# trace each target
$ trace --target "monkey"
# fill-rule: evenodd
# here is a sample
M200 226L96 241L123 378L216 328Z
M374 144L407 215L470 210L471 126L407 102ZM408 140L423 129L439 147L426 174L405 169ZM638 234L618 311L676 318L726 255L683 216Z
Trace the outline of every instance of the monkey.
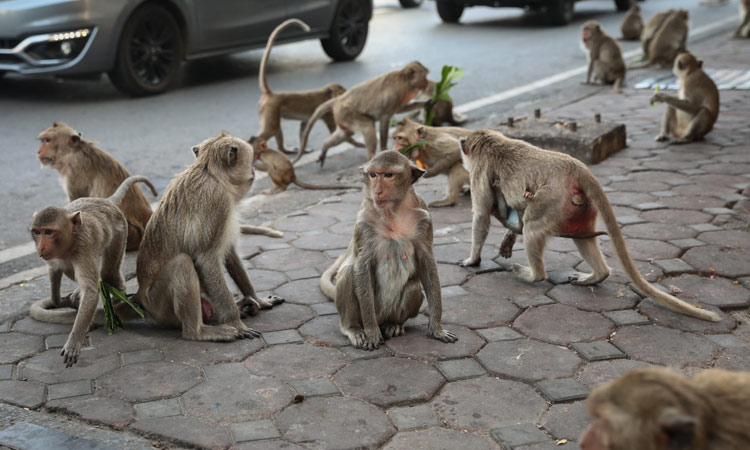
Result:
M685 51L689 24L689 14L687 10L683 9L673 10L666 18L650 40L648 46L648 60L640 65L629 67L629 69L638 69L658 64L664 67L671 67L677 55Z
M273 185L272 189L261 192L267 195L276 194L285 191L290 184L293 183L305 189L317 190L334 189L360 189L360 186L350 185L316 185L303 182L296 177L292 163L283 153L278 150L269 148L266 142L253 136L249 141L254 148L255 154L254 168L268 173Z
M733 38L750 38L750 0L739 0L739 8L740 24L735 30L732 35Z
M589 85L593 73L595 83L599 84L614 83L614 90L620 90L623 81L625 76L625 66L619 46L615 40L603 30L598 22L594 21L586 21L581 28L583 50L587 52L589 61L585 83Z
M117 188L130 174L126 168L108 153L98 148L95 143L82 138L80 133L63 122L56 122L37 136L41 143L37 153L38 158L42 165L54 168L61 176L63 186L70 201L83 197L91 197L106 198L113 194ZM146 225L152 213L151 207L139 187L135 185L126 195L120 206L128 223L127 251L133 251L138 249Z
M589 394L586 404L588 410L594 421L580 438L580 449L585 450L613 450L624 449L657 450L681 449L688 450L746 450L750 444L750 413L747 406L750 401L750 372L732 372L719 369L701 370L690 379L668 368L655 367L635 369L608 383L598 386Z
M261 334L242 323L239 306L253 315L260 309L267 309L283 302L283 298L272 296L262 299L258 297L245 271L235 246L239 230L235 207L250 189L254 180L253 161L253 149L247 142L223 132L218 136L204 140L199 146L196 161L172 180L146 228L136 264L136 274L139 287L134 298L158 326L181 327L183 338L187 340L220 341L257 337ZM211 304L215 325L203 324L201 310L201 294L202 290ZM239 305L235 303L221 269L223 265L244 296Z
M417 315L423 299L422 288L429 308L428 335L447 343L455 342L457 338L452 332L444 330L441 325L442 309L439 276L432 246L433 238L433 225L426 203L414 190L413 185L422 175L423 171L411 163L404 155L394 151L379 152L362 169L365 181L362 204L358 213L353 236L346 251L320 277L320 287L324 294L334 302L340 317L340 329L354 347L369 350L377 349L384 339L404 335L404 321ZM332 282L334 275L337 281L335 287Z
M643 56L643 60L645 61L649 59L650 44L658 30L661 28L667 18L671 16L676 11L673 9L669 9L664 11L658 12L651 16L644 26L640 36Z
M321 88L303 91L282 91L272 92L266 80L267 63L274 43L278 35L289 26L295 25L307 32L311 31L310 26L298 19L289 19L277 26L270 35L259 67L259 84L262 95L258 103L258 112L262 129L256 136L265 141L274 136L281 152L293 153L284 148L283 135L281 125L281 119L300 120L300 137L308 120L318 106L328 100L340 95L345 92L345 88L338 83L330 83ZM333 114L325 114L322 118L331 133L335 130ZM358 147L364 147L364 144L349 138L348 142Z
M628 279L642 292L660 304L677 312L706 320L720 321L719 315L692 305L656 289L641 276L628 252L612 207L598 181L585 164L566 154L541 149L523 141L507 138L497 131L479 129L460 141L464 163L470 173L473 217L471 255L458 264L462 266L478 265L481 258L481 251L488 233L491 213L500 219L512 207L520 216L524 248L531 268L514 263L512 270L525 282L535 282L547 279L543 258L546 239L559 233L573 239L582 257L594 271L590 274L576 273L572 281L575 285L591 285L599 283L609 276L610 270L603 257L594 233L598 215L601 215L615 253ZM526 192L533 193L533 198L527 199Z
M412 148L407 157L418 164L422 168L427 168L423 177L427 178L442 174L448 175L445 198L428 203L430 207L452 206L458 201L458 197L463 186L469 184L469 176L461 161L460 150L458 144L458 138L467 136L471 130L457 127L432 127L422 125L405 117L399 124L392 134L394 142L394 150L401 152L404 148L425 140L425 145Z
M711 130L719 115L719 92L716 85L710 77L703 71L701 62L688 52L683 52L674 60L673 72L679 79L679 88L677 97L659 92L652 96L651 102L667 103L667 107L664 114L659 135L654 139L657 141L668 141L673 144L688 143L702 138ZM676 139L670 140L670 134Z
M341 143L356 132L363 133L369 161L375 155L377 144L377 136L374 122L380 121L380 147L382 151L387 148L388 132L391 118L396 113L401 113L424 108L424 102L408 103L427 87L427 69L416 60L407 64L401 69L392 71L354 86L339 96L329 100L319 106L305 127L299 152L293 162L297 162L303 154L313 125L322 115L332 111L337 127L336 131L323 143L318 161L322 168L328 149Z
M118 289L124 290L124 281L120 269L127 241L128 223L119 207L126 197L128 191L135 182L143 182L156 194L156 190L147 178L140 176L132 176L125 179L112 196L105 198L80 197L63 207L49 206L34 214L30 230L36 245L37 254L47 263L51 289L50 298L32 303L30 313L34 319L51 323L73 323L72 330L61 352L66 367L72 367L78 360L82 344L95 315L99 294L99 279ZM63 274L78 283L78 290L72 295L65 298L60 297L60 285ZM78 311L51 311L50 308L73 307Z
M636 4L632 4L630 8L626 13L620 26L623 40L639 40L643 29L643 23L640 6Z
M467 119L465 115L453 112L453 104L451 101L440 99L433 103L432 108L433 118L431 126L439 126L447 123L448 124L455 127L461 125L467 121ZM422 92L414 101L430 103L434 94L435 86L435 81L428 79L428 83L426 88ZM420 114L418 112L412 117L416 117Z

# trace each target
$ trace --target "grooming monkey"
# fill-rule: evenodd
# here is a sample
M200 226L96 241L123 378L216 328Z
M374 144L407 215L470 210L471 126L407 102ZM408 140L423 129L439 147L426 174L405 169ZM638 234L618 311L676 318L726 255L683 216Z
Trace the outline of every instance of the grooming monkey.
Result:
M739 0L739 14L741 23L735 30L731 37L737 38L741 37L746 38L750 38L750 0Z
M346 252L321 276L320 285L324 294L334 301L340 317L340 330L356 348L374 350L387 338L404 335L404 321L417 315L423 299L422 289L424 289L429 309L428 335L444 342L455 342L458 338L452 333L442 329L441 321L442 313L441 294L437 266L432 247L433 229L431 218L424 201L414 190L412 185L424 172L410 163L406 157L395 151L385 151L377 154L363 169L365 181L364 197L358 214L353 236ZM332 282L334 275L337 280L335 288Z
M394 150L398 151L424 140L425 145L412 148L407 157L426 170L424 177L428 178L441 174L447 175L446 193L443 199L430 202L429 206L433 207L450 206L456 203L463 186L469 183L469 175L462 163L458 139L467 136L471 131L463 128L453 127L434 127L426 126L405 118L399 124L393 133Z
M643 23L640 6L636 4L632 4L630 8L626 13L620 27L623 40L639 40L643 29Z
M41 142L37 155L43 166L50 166L60 173L63 185L70 201L83 197L106 198L113 194L117 188L131 174L114 157L96 147L95 143L82 138L81 134L63 122L56 122L37 136ZM128 223L127 251L138 250L145 227L152 213L151 207L138 186L134 186L126 195L120 206Z
M587 400L587 409L595 420L580 438L580 449L585 450L614 450L627 449L650 450L746 450L750 444L750 411L747 407L750 402L750 372L733 372L717 369L701 370L692 379L666 368L644 368L630 371L617 379L597 387L592 391Z
M66 367L70 367L77 362L84 338L94 318L99 296L99 279L120 290L124 290L124 282L120 269L127 239L128 225L120 207L132 185L137 182L145 182L156 196L156 190L147 178L139 176L131 176L124 180L112 196L106 199L85 197L76 199L63 208L50 206L34 214L30 230L36 245L37 254L44 259L48 266L51 289L50 298L33 303L30 308L30 315L37 320L50 323L73 323L72 330L61 352ZM80 288L72 295L61 299L60 286L63 274L77 282ZM67 306L74 307L79 311L54 311L50 309ZM121 304L128 307L121 312L125 316L129 306Z
M655 35L664 23L666 19L672 15L675 11L674 9L669 9L664 11L658 12L651 16L644 26L640 36L643 56L644 60L648 60L649 58L650 45Z
M689 15L687 10L681 9L674 10L666 17L661 25L655 32L648 45L648 53L643 55L648 57L648 61L641 65L630 67L632 69L637 69L657 64L659 64L664 67L671 67L677 55L685 51L689 24Z
M246 142L223 132L218 136L201 142L195 162L172 181L147 226L137 261L137 276L139 288L135 298L158 326L182 327L182 338L190 340L223 341L261 336L258 332L245 326L240 319L240 311L225 281L222 271L224 266L244 296L239 306L250 308L251 314L283 302L279 297L258 298L235 248L239 230L235 207L251 188L254 179L253 162L253 148ZM201 297L202 290L211 304L216 325L208 325L202 322Z
M620 90L623 81L625 76L625 66L619 46L615 40L603 30L598 22L594 21L587 21L581 28L582 38L582 44L587 52L589 61L585 83L589 84L593 73L595 83L600 84L614 83L614 90Z
M380 147L382 151L387 148L388 132L391 118L395 114L423 108L425 103L420 102L408 103L427 87L427 77L428 69L418 62L414 60L403 67L358 84L339 96L327 101L318 107L305 127L299 153L292 163L297 162L303 154L313 125L322 115L332 112L337 126L336 131L323 143L318 161L323 166L329 148L339 144L357 132L363 133L369 161L375 155L377 144L376 121L380 121Z
M259 84L262 95L258 103L258 111L262 129L256 137L266 141L274 135L280 151L290 153L284 147L281 119L300 120L300 139L308 120L318 106L328 100L341 94L346 91L340 84L330 83L323 87L318 89L302 91L284 91L272 92L266 80L267 63L274 43L277 37L283 30L292 25L297 26L305 31L310 31L309 25L297 19L289 19L277 26L269 37L259 68ZM336 127L333 119L333 115L329 113L322 117L330 132L334 131ZM361 147L365 145L350 138L346 140L353 145Z
M688 52L679 55L674 61L673 72L679 79L678 97L671 96L660 92L652 95L651 102L658 102L667 104L657 141L669 141L676 144L687 143L703 138L711 130L719 115L719 92L713 80L703 71L701 62ZM670 140L670 135L674 136L675 140Z
M576 273L572 284L591 285L601 282L609 276L610 271L599 248L595 230L597 215L601 215L615 253L628 279L642 292L660 304L680 313L706 320L719 321L720 317L716 313L701 309L655 288L641 276L628 252L611 205L596 178L583 163L566 154L541 149L520 140L508 139L500 133L489 130L478 130L461 140L462 155L471 178L473 220L472 227L472 248L470 257L459 263L464 267L480 263L482 249L488 233L491 213L499 218L511 208L518 212L524 247L531 268L515 264L511 268L523 281L536 282L547 278L543 258L546 239L557 234L572 237L582 257L593 270L591 274ZM529 199L527 192L534 193Z

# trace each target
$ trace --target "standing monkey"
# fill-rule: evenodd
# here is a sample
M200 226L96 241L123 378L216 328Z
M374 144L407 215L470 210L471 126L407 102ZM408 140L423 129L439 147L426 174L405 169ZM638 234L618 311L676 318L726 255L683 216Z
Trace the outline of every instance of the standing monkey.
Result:
M394 145L394 150L399 151L421 141L426 141L426 145L415 147L409 152L408 158L427 170L423 176L427 178L442 174L447 175L446 193L443 199L429 203L430 207L450 206L455 204L463 186L469 183L469 175L462 163L458 139L469 135L470 130L456 127L433 127L422 125L409 119L404 118L393 133Z
M731 37L737 38L741 37L746 38L750 38L750 0L739 0L739 7L740 25L737 27Z
M678 97L657 93L652 96L651 102L667 103L667 107L662 121L660 133L656 138L657 141L669 141L676 144L687 143L703 138L711 130L719 115L719 92L714 82L702 69L702 62L698 61L692 54L686 52L679 55L674 61L673 72L679 79L679 86ZM670 141L670 134L676 139Z
M431 218L424 201L413 189L413 183L421 177L422 170L411 164L406 157L395 151L386 151L378 154L363 168L365 183L364 198L357 216L353 237L346 252L321 276L320 285L325 295L334 301L339 314L341 331L355 347L370 350L376 349L387 338L404 335L404 321L417 315L423 299L422 289L424 289L429 309L428 335L444 342L454 342L458 339L453 333L443 330L441 323L442 309L440 285L436 261L432 249L433 228ZM337 280L335 288L332 282L334 275Z
M278 297L258 298L234 246L239 233L235 207L251 188L254 179L252 147L246 142L223 132L219 137L206 139L200 146L195 162L171 182L147 226L137 261L137 276L139 288L135 298L158 326L182 327L182 338L190 340L223 341L261 336L258 332L245 326L240 319L240 312L226 283L222 269L223 265L244 296L240 305L249 307L254 314L259 308L266 309L284 301ZM217 325L208 325L202 322L201 299L202 290L211 304Z
M619 91L625 76L625 66L619 46L615 40L602 29L598 22L594 21L587 21L581 28L582 38L582 44L589 60L585 84L589 84L593 73L595 83L600 84L614 83L614 89Z
M117 188L131 174L114 157L96 147L95 143L82 138L81 134L63 122L57 122L37 136L41 142L37 155L43 166L50 166L59 172L70 202L82 197L106 198L113 194ZM126 195L120 206L128 223L127 251L138 250L146 224L152 213L151 207L138 186L134 186Z
M268 85L266 78L267 65L272 47L277 37L283 30L292 25L297 26L305 31L310 31L309 25L297 19L289 19L277 26L269 37L259 68L259 84L262 95L258 103L258 111L262 129L256 137L265 141L275 136L280 151L289 153L284 147L281 119L300 120L300 139L308 120L318 106L328 100L341 94L346 91L340 84L330 83L319 89L303 91L283 91L273 92ZM322 117L331 132L335 131L335 125L332 114L327 114ZM363 144L351 139L347 141L358 147L363 147Z
M299 160L304 152L310 132L316 120L332 111L337 127L336 131L323 143L318 161L323 166L329 148L339 144L348 139L356 132L363 133L369 161L375 155L377 144L376 121L380 122L380 147L382 151L387 148L388 132L391 118L394 114L422 108L425 103L418 102L409 104L428 84L427 77L428 69L418 62L412 61L399 70L395 70L356 85L343 94L324 103L318 107L305 128L299 153L292 163L295 163Z
M641 9L639 5L633 3L629 10L626 13L620 27L623 40L639 40L643 29L643 22L641 14Z
M750 372L733 372L717 369L702 370L690 379L670 369L657 367L632 370L613 381L596 387L587 398L586 407L595 420L582 435L579 446L583 450L614 450L627 449L650 450L746 450L750 444L750 410L747 406L750 402Z
M111 197L105 199L97 198L80 198L61 208L50 206L34 214L30 230L36 245L37 254L48 264L51 293L50 298L32 303L30 310L31 316L37 320L50 323L73 323L73 328L61 352L67 368L77 363L83 341L94 318L99 297L99 279L118 289L124 290L124 282L120 269L127 239L128 225L120 207L128 191L135 182L145 182L156 195L153 185L145 177L135 176L126 179ZM63 299L60 295L60 285L63 274L79 283L78 291L71 296ZM53 311L49 309L65 306L76 307L76 312Z
M536 282L547 278L543 257L547 237L558 235L572 237L582 257L593 270L591 274L575 273L574 285L593 285L606 279L610 272L599 247L595 230L597 217L600 213L614 250L628 279L642 292L660 304L678 312L705 320L720 321L718 314L701 309L655 288L641 276L627 250L624 239L610 203L596 178L583 163L566 154L541 149L520 140L508 139L499 132L488 130L480 130L471 133L461 144L463 157L471 178L473 220L472 227L472 248L470 257L459 263L464 267L480 263L482 249L489 230L490 214L499 215L509 207L519 213L524 246L530 267L513 264L512 269L523 281Z

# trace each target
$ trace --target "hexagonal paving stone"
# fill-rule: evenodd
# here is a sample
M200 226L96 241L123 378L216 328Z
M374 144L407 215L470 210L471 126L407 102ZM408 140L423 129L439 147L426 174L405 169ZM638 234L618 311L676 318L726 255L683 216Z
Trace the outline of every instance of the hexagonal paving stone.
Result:
M259 441L252 441L234 444L231 448L233 450L307 450L306 448L281 440L263 440Z
M634 292L627 286L610 282L606 282L597 285L584 287L573 285L562 285L556 286L546 294L548 296L563 304L587 311L601 312L632 308L641 300L640 296Z
M737 248L750 250L750 232L739 230L721 230L723 231L718 231L702 233L698 236L698 239L709 244L718 245L731 248Z
M515 274L508 272L493 272L472 277L469 281L462 285L463 288L476 295L494 298L498 298L511 299L519 296L543 294L553 286L546 282L541 282L532 284L519 280ZM502 286L502 290L498 290L498 286Z
M395 433L395 429L385 414L376 407L352 398L332 397L317 397L291 406L278 415L274 421L285 439L298 443L302 442L313 448L375 448L381 445Z
M540 342L529 339L494 342L488 344L477 354L476 359L491 372L500 376L530 382L551 378L570 377L583 361L575 353L564 347Z
M400 431L404 431L416 429L420 429L439 425L437 418L427 404L417 406L403 407L390 409L387 413L393 422Z
M737 278L750 275L750 252L744 249L726 248L722 246L709 245L689 249L681 258L683 260L704 274L713 273L730 278Z
M34 336L13 332L0 334L0 364L15 363L36 353L44 349L44 341L42 337L38 336Z
M454 382L447 384L440 394L432 400L431 405L437 412L440 418L453 428L472 431L487 432L491 429L526 422L535 422L546 409L546 402L528 385L518 382L487 377L478 378Z
M722 320L718 322L712 322L691 317L674 311L656 303L650 299L645 299L640 304L638 309L643 314L649 317L650 320L657 324L685 331L691 331L703 333L726 333L736 328L736 321L714 306L706 305L703 309L718 313Z
M739 348L734 348L724 349L721 354L716 360L716 367L727 370L738 371L742 371L746 372L750 366L750 348L746 347L741 347Z
M69 334L73 326L69 324L52 324L38 321L29 316L17 321L13 324L13 331L25 334L44 336L44 335L59 334Z
M250 280L253 286L256 291L268 291L274 289L289 281L287 277L283 272L271 270L262 270L252 269L247 271Z
M471 242L466 243L456 243L440 245L434 245L434 251L436 260L441 263L446 263L450 264L466 258L470 255L471 247ZM483 247L481 255L482 261L490 261L497 255L497 247L488 243Z
M315 313L307 306L290 303L284 303L267 310L261 310L256 316L248 317L242 321L249 327L262 332L278 331L297 328L304 323L315 317Z
M183 394L182 399L183 410L186 415L197 417L203 420L225 423L262 419L271 417L291 403L293 395L289 387L277 379L266 377L247 376L240 378L220 378L208 380L196 386Z
M627 327L619 330L613 339L613 343L632 358L657 364L672 366L680 368L689 365L696 365L710 362L717 349L713 344L702 336L670 329L655 325L639 327Z
M320 250L318 251L337 249L344 249L348 247L349 242L351 239L351 235L346 235L331 233L322 233L318 235L305 236L291 242L289 243L299 249L314 250Z
M349 340L340 332L339 315L328 315L318 317L308 322L299 328L300 334L305 337L306 341L316 344L327 345L337 347L345 346L350 344Z
M109 352L100 348L96 349L89 347L83 347L77 363L70 368L66 368L59 349L53 349L44 352L20 363L17 368L19 378L42 382L49 384L92 379L96 378L121 367L119 354Z
M449 297L443 298L442 304L443 308L442 323L446 326L457 324L472 328L488 328L509 325L522 311L510 301L502 298L471 294L465 296Z
M240 339L230 342L222 342L190 341L182 339L176 340L163 348L164 358L167 361L178 361L186 364L198 366L241 361L260 350L264 347L263 339L256 338L254 339Z
M0 401L26 408L34 409L44 404L45 400L45 386L42 384L24 381L16 381L6 380L0 382Z
M591 419L586 409L585 401L578 401L573 403L552 405L542 418L540 424L554 436L558 439L576 440L582 435Z
M129 365L105 375L97 380L97 385L102 394L134 402L142 402L175 396L187 391L202 381L201 369L180 363L158 362L149 362L140 364ZM154 383L153 380L162 380L158 383Z
M584 312L570 306L557 304L543 306L526 310L514 322L513 327L528 336L545 341L564 345L573 342L600 340L606 338L614 328L614 324L600 314L591 312Z
M628 371L639 368L654 367L654 365L643 361L624 359L600 361L586 364L578 374L577 379L583 384L592 389L601 384L615 379Z
M320 282L319 278L309 278L294 281L287 283L275 290L276 294L286 299L286 301L291 303L306 304L325 303L330 301L321 291L319 286Z
M688 210L666 209L662 210L646 211L639 214L649 222L683 225L707 223L712 219L710 215L698 211Z
M291 217L284 217L277 220L272 224L274 228L284 231L298 231L296 232L325 228L336 223L337 218L319 215L309 215L305 214Z
M644 223L642 224L629 225L622 228L622 231L625 236L631 238L654 239L662 241L678 239L693 238L698 234L696 230L683 226L674 224L654 223Z
M444 449L455 449L459 448L472 449L496 449L495 445L488 437L470 433L466 433L461 431L435 427L422 430L397 433L387 445L382 448L385 450L421 450Z
M678 258L683 251L676 246L657 240L630 238L626 240L626 245L628 252L633 259L641 261L648 261L656 259ZM609 242L601 242L602 251L607 255L614 256L614 252Z
M319 251L310 251L291 248L289 249L283 249L264 252L251 260L253 267L257 269L279 270L290 271L312 266L327 262L327 258Z
M254 355L245 361L245 365L251 373L258 375L276 377L283 379L304 379L330 376L346 364L347 358L337 349L317 346L309 344L284 344L274 346Z
M447 324L444 329L453 333L458 337L458 341L454 343L445 343L441 341L427 336L427 326L423 325L416 327L406 327L405 335L387 340L386 344L396 355L431 361L473 356L486 342L468 329L460 326Z
M412 402L429 400L446 381L441 374L432 366L416 361L401 358L389 357L370 360L364 360L353 362L336 374L334 381L345 394L351 395L365 400L376 405L388 407Z
M113 398L101 397L92 395L60 399L47 402L46 408L54 412L61 412L76 415L87 421L96 422L102 422L116 428L122 428L128 425L134 419L135 414L132 406L121 400Z
M202 448L221 448L228 447L231 442L228 431L217 424L193 417L177 416L157 418L149 418L146 420L138 421L131 425L132 428L148 435L162 436L179 443Z
M125 329L118 329L115 334L109 336L103 327L90 332L88 336L92 346L96 348L100 347L111 353L139 351L146 349L153 349L160 348L175 341L180 338L182 332L178 329L172 329L160 328L152 324L139 321L128 322Z
M449 286L461 284L467 277L469 273L465 268L452 264L438 264L439 278L442 286Z

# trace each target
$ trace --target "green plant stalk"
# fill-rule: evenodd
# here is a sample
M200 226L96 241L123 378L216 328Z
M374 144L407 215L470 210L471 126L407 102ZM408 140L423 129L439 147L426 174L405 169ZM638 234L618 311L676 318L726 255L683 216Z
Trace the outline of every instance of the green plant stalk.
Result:
M431 126L434 119L433 105L440 100L444 100L452 102L452 99L448 93L448 91L464 76L464 70L460 68L452 66L444 65L441 72L441 80L435 84L435 88L432 97L425 106L425 125Z
M138 305L131 301L128 295L105 282L102 279L99 284L99 290L105 315L105 325L108 335L112 335L117 327L124 328L121 320L115 311L112 300L112 295L118 300L125 302L139 314L141 318L145 318L145 315L143 311Z
M408 156L414 148L421 146L427 145L427 141L423 140L422 140L401 149L400 151L403 155Z
M654 95L658 94L660 86L658 83L655 88ZM651 106L654 107L657 105L657 102L653 101L652 103L651 101Z

